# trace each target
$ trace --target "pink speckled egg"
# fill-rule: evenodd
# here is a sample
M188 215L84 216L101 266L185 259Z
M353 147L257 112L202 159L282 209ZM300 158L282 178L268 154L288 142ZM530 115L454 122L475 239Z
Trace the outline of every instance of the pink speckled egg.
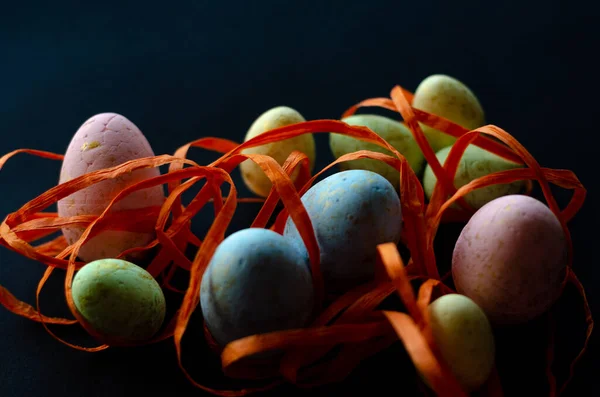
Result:
M491 201L479 209L472 217L462 231L455 245L452 263L452 274L457 291L469 297L481 307L492 322L499 324L512 324L525 322L534 318L546 311L559 297L568 259L568 248L564 234L558 219L544 203L525 195L507 195Z
M115 166L134 159L155 156L147 140L139 129L129 120L121 115L113 113L102 113L89 118L78 130L73 137L66 151L60 175L60 183L66 182L74 178L90 172ZM58 202L58 216L95 215L101 214L113 198L124 188L142 180L158 176L160 172L157 168L137 170L130 174L114 179L106 180L76 192ZM124 250L145 245L152 241L154 234L152 230L142 233L110 230L104 231L91 239L82 246L79 252L79 257L86 262L118 256ZM160 206L165 201L163 186L157 186L132 193L114 205L113 211L142 208L150 206ZM67 241L71 244L77 241L84 229L76 227L69 227L62 230Z

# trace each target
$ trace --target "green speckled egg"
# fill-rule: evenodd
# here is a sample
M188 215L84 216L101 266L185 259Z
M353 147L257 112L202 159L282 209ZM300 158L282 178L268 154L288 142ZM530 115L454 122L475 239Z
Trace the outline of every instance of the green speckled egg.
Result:
M495 357L495 342L490 323L483 310L472 300L464 295L456 294L449 294L441 297L432 302L429 307L430 323L435 342L439 349L444 360L460 384L468 391L474 391L481 387L488 378L494 365Z
M243 150L243 154L262 154L274 158L281 166L293 150L297 150L307 155L309 159L311 171L314 165L316 155L315 142L312 134L304 134L296 137L259 146ZM244 141L247 141L263 133L273 129L299 123L306 121L302 115L294 109L284 106L279 106L268 110L259 116L253 123L247 132ZM260 196L267 197L272 187L272 183L260 166L250 160L245 160L240 166L242 177L245 184L252 192ZM298 168L291 176L294 181L298 174Z
M415 173L420 173L424 162L424 157L410 130L403 124L392 119L377 115L366 114L362 115L352 115L341 120L350 125L367 127L380 136L400 152L404 156ZM392 155L390 151L377 145L337 133L330 133L330 148L336 159L343 155L361 150L367 150ZM341 170L360 169L375 172L386 178L396 189L399 184L399 174L397 170L381 161L370 159L360 159L338 164Z
M415 92L412 105L413 107L445 118L470 130L483 126L485 122L485 117L483 109L476 96L465 84L455 78L441 74L436 74L428 77L421 82ZM451 136L420 123L423 131L434 151L439 150L454 143L456 139Z
M521 167L519 164L506 160L501 157L473 145L469 145L465 151L461 159L454 181L455 188L459 188L476 179L496 172L508 170ZM518 181L508 184L497 184L478 189L471 192L465 196L466 202L474 208L477 209L496 198L507 195L518 193L525 187L525 181ZM423 180L424 191L428 199L430 199L437 179L429 163L425 169ZM444 164L452 146L441 149L436 155L442 165Z
M76 273L72 285L72 296L78 312L93 329L107 341L115 341L126 343L140 342L151 338L160 328L165 318L166 306L164 294L156 280L144 269L130 262L117 259L100 259L87 264Z

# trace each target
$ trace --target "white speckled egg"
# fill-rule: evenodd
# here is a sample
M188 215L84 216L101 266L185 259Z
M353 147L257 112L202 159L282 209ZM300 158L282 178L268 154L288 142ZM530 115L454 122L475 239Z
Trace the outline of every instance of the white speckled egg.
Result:
M59 183L63 183L90 172L115 166L134 159L155 156L147 140L140 130L129 120L121 115L113 113L102 113L89 118L78 130L73 137L67 149L62 166ZM64 217L82 215L96 215L101 214L113 198L124 188L140 181L160 175L157 168L137 170L130 174L121 176L117 179L106 180L76 192L58 202L58 215ZM152 229L147 233L112 231L105 231L94 237L80 248L79 257L86 262L118 256L123 250L148 244L155 237ZM162 185L134 192L120 201L113 207L113 211L159 206L164 202L164 191ZM77 227L69 227L62 230L69 244L76 242L85 229Z

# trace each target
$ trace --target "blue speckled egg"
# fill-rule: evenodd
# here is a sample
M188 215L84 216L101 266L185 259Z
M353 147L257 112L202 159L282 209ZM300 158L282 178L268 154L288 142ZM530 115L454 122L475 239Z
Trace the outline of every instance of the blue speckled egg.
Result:
M250 228L230 234L217 248L205 272L201 285L201 307L206 326L218 344L223 346L230 342L250 335L303 327L307 322L314 306L314 291L309 267L302 255L292 244L281 235L268 229Z
M377 252L377 245L388 242L399 243L402 227L402 216L400 199L392 184L386 179L375 172L364 170L348 170L331 175L313 186L302 196L302 201L311 219L320 250L321 269L326 287L329 291L340 291L366 281L373 276ZM292 219L288 218L283 235L304 253L308 259L307 250Z

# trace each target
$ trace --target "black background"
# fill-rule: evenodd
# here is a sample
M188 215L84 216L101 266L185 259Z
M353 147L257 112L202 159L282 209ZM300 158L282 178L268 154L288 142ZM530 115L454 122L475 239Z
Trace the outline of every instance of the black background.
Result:
M125 115L143 131L157 154L172 153L177 147L202 136L218 136L241 141L251 122L263 111L278 104L294 107L308 119L338 118L346 108L362 99L387 95L395 83L413 91L421 80L432 73L445 73L461 79L475 91L486 111L487 121L506 129L528 148L543 166L572 169L588 189L587 203L570 225L575 249L575 269L586 287L593 310L600 304L595 258L598 185L595 177L597 81L597 11L577 2L528 1L496 3L473 1L451 2L352 1L308 2L147 2L132 5L94 2L0 4L0 152L27 147L63 153L76 129L92 114L111 111ZM0 396L124 396L136 391L151 397L174 389L178 396L205 395L187 382L178 367L172 341L142 348L113 350L92 354L72 350L51 338L41 326L0 309L0 315ZM543 364L546 321L544 317L531 325L498 331L499 365L507 396L526 389L531 396L547 393ZM345 383L298 393L322 395L348 394L363 385L371 393L416 393L416 377L400 345L371 359L351 374ZM0 173L0 211L2 217L57 183L60 163L24 155L11 160ZM572 358L582 341L583 320L576 295L569 288L555 309L559 324L556 369L562 381L567 369L564 359ZM3 248L0 252L0 283L20 298L33 303L36 285L44 267ZM197 379L218 386L216 359L191 341L202 336L193 326L187 333L186 363ZM593 336L589 353L582 359L566 395L594 394L598 338ZM59 276L41 296L49 314L65 313ZM331 161L326 135L318 135L318 169ZM256 208L248 207L247 213L238 217L232 228L248 227ZM287 386L271 394L280 395L296 390ZM80 338L76 333L61 332L61 336ZM201 162L212 158L196 151ZM240 182L241 195L249 195Z

